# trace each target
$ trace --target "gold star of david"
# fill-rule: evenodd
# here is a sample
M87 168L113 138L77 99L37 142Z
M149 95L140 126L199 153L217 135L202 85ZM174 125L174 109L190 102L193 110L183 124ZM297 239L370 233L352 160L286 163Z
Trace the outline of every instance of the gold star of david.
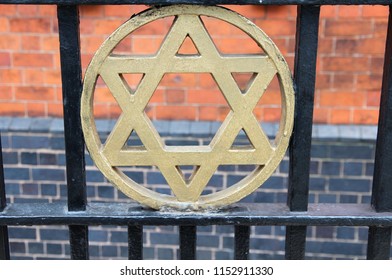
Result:
M153 208L172 207L179 209L189 208L195 209L226 205L239 200L253 191L269 177L282 159L287 147L292 128L294 100L292 81L287 65L274 44L261 30L239 15L223 8L179 5L149 10L132 18L113 33L104 43L94 57L86 72L82 97L82 122L87 148L98 167L111 182L130 197ZM208 146L166 146L145 112L145 108L165 73L211 73L230 107L230 112ZM240 28L257 42L266 54L242 56L238 55L225 56L219 53L200 19L200 15L214 17L228 22ZM157 54L146 57L112 54L113 49L122 39L141 26L154 20L174 15L175 19ZM100 142L96 129L92 111L93 93L98 74L101 76L121 108L122 113L105 143ZM276 74L283 89L282 100L282 119L279 131L272 145L253 114L253 110ZM205 187L217 169L219 165L255 165L259 167L247 177L233 186L213 194L201 195ZM118 169L122 166L157 166L173 192L174 196L159 194L136 183ZM252 81L245 92L241 91L231 73L254 73ZM134 93L121 76L125 73L142 73L143 77ZM179 50L186 38L190 38L198 51L198 55L180 55ZM236 148L233 143L240 130L244 130L252 145L248 147ZM137 133L143 143L142 147L130 147L125 144L133 132ZM180 166L197 166L192 175L187 181L180 170Z

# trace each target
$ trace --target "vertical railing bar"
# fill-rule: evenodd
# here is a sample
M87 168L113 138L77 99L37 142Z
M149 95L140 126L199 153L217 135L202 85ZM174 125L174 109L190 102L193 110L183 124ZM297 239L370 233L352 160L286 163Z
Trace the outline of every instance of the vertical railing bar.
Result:
M248 260L249 256L250 233L250 226L246 226L238 225L234 227L234 252L235 256L234 256L236 260Z
M290 159L288 197L288 205L291 211L307 211L309 188L310 157L314 100L316 69L318 38L320 6L298 6L294 74L294 78L296 89L296 109L293 133L289 149ZM286 232L286 259L304 259L306 239L306 227L300 226L288 226Z
M180 252L180 259L183 260L195 260L196 258L196 249L197 231L197 227L195 226L179 226Z
M376 143L375 164L373 179L372 198L372 205L377 212L388 212L392 211L392 174L391 170L392 162L392 4L389 8L388 30L387 30L382 87L381 92L380 109L377 139ZM389 259L390 255L391 228L371 227L369 229L367 259Z
M128 259L131 260L142 260L143 258L143 226L137 225L133 225L135 226L128 226Z
M391 234L391 228L369 227L368 243L367 250L367 259L372 260L379 260L390 259Z
M8 234L8 230L7 226L0 226L0 260L6 260L10 259L9 242ZM3 165L2 150L1 137L1 133L0 135L0 212L4 210L6 206L6 198L5 183Z
M81 124L80 113L80 100L82 89L82 74L80 50L79 17L78 6L75 5L71 6L58 6L57 12L58 16L60 47L61 70L63 97L64 119L64 127L66 158L67 181L68 193L68 211L85 211L87 202L85 172L84 141ZM88 259L88 230L87 226L81 225L73 225L69 227L70 234L71 256L72 259Z

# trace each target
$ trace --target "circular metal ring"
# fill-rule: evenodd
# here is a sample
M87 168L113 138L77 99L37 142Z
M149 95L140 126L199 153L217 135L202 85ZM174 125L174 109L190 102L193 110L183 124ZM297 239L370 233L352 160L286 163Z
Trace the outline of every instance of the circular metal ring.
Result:
M96 53L86 71L81 102L81 112L82 124L86 145L94 162L107 179L125 194L140 203L156 209L168 208L196 210L218 208L236 202L253 192L269 178L284 157L292 131L294 115L294 90L290 71L287 64L278 49L268 36L258 27L242 16L225 8L220 7L185 5L175 5L150 9L131 18L110 35ZM211 73L229 104L231 110L209 146L191 147L168 147L164 144L152 123L143 111L164 73L183 72L190 73L192 69L198 72L207 72ZM155 20L175 16L175 21L156 55L148 57L120 56L111 54L116 46L126 37L139 28ZM264 55L240 56L224 56L218 52L199 16L211 17L231 24L246 33L264 51ZM102 143L97 131L93 113L94 90L98 76L102 76L123 111L106 143ZM281 119L278 132L273 143L269 141L252 112L275 74L279 80L281 91ZM250 164L259 166L240 182L214 193L202 195L202 191L220 164ZM158 167L175 195L167 195L155 192L133 181L120 170L119 166L152 165ZM145 84L139 85L137 93L129 94L119 78L121 73L136 73L145 73ZM241 93L231 75L232 72L252 72L257 74L248 90L245 94ZM177 51L186 36L190 36L200 53L198 57L178 56ZM245 131L254 146L247 149L234 149L230 147L241 128ZM124 148L124 144L133 130L137 131L144 145L144 150ZM190 183L183 179L178 169L179 165L190 165L199 166Z

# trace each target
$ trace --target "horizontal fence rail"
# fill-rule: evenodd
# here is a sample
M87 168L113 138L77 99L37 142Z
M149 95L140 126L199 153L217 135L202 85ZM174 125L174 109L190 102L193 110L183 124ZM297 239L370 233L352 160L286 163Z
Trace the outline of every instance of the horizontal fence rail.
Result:
M0 259L10 259L8 230L8 226L21 225L68 225L71 249L71 259L89 259L88 226L105 225L128 226L128 259L143 259L143 227L151 225L156 226L174 225L179 227L179 259L195 259L197 244L197 226L222 225L230 225L234 227L234 259L248 259L251 226L286 226L286 259L301 259L305 257L307 226L369 226L369 233L367 259L388 259L390 251L392 220L392 191L390 166L392 161L392 69L392 18L389 17L380 114L372 198L372 204L308 204L310 148L311 143L313 102L314 97L320 5L392 5L391 0L240 0L235 1L221 0L190 1L180 0L113 0L0 0L0 4L49 4L58 5L58 17L60 42L66 146L68 201L64 203L20 203L6 204L6 196L0 154ZM135 203L88 203L86 195L84 145L79 114L80 107L81 79L79 24L78 5L91 5L102 4L121 5L130 4L159 5L182 4L216 5L225 4L243 5L247 4L262 5L298 5L295 68L296 99L297 108L294 132L290 147L290 172L287 204L255 203L251 204L239 203L220 211L210 212L193 212L157 211L146 209Z
M392 213L377 213L370 205L356 204L309 204L308 212L291 212L285 204L256 203L252 204L238 204L235 208L215 213L195 213L163 212L144 209L137 204L125 203L103 203L90 203L85 211L75 212L66 210L66 204L56 203L50 204L46 203L34 204L36 203L10 204L0 215L0 225L65 225L69 224L102 225L127 225L131 224L140 225L198 225L202 226L211 225L288 225L296 226L304 225L325 226L329 225L342 226L371 226L388 227L392 226Z

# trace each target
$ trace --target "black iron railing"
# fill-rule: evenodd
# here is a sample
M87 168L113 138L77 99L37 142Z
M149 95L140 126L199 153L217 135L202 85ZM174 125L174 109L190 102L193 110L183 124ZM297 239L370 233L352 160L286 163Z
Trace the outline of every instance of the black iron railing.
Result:
M72 259L88 259L88 225L128 225L129 259L142 259L143 239L143 225L179 225L179 236L180 258L185 259L196 259L196 227L206 225L231 225L235 227L235 240L234 247L236 259L247 259L249 252L250 227L260 225L286 225L286 259L303 259L305 255L306 235L307 226L319 225L342 226L369 226L367 259L388 259L390 254L392 219L392 151L392 6L390 6L383 78L372 196L372 205L341 204L337 205L308 204L309 184L309 169L318 38L320 5L392 5L391 0L265 0L261 1L249 0L240 1L148 0L140 1L122 0L0 0L4 4L58 4L58 15L62 78L67 168L68 208L59 203L46 203L36 204L30 203L6 205L6 197L3 171L0 167L0 259L10 259L7 228L10 225L69 225L71 253ZM237 208L216 213L167 213L144 209L134 204L106 203L88 203L86 196L84 145L80 117L80 97L82 89L79 35L79 22L78 5L87 4L137 4L164 5L180 3L210 5L223 4L298 5L294 78L296 89L296 107L295 124L290 147L290 160L288 198L287 204L238 204ZM2 159L0 154L0 164L2 168Z

